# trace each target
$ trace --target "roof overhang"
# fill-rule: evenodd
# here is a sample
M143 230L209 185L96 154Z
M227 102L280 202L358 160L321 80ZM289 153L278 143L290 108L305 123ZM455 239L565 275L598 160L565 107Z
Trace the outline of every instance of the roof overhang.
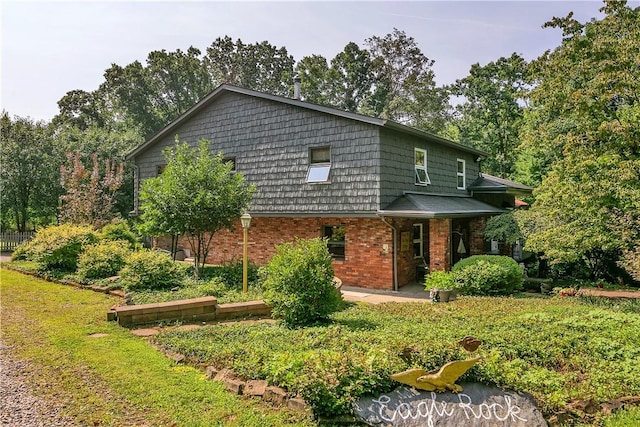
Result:
M477 194L497 194L520 195L530 195L534 188L509 180L482 173L481 173L477 179L469 186L469 190Z
M378 216L387 217L418 218L428 219L443 218L459 218L497 215L508 211L490 205L470 197L433 195L412 193L408 193L400 197L390 204L387 208L378 211Z

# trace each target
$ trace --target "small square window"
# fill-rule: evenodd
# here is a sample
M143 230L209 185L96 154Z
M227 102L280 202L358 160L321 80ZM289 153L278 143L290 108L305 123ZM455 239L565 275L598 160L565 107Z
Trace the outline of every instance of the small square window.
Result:
M314 183L329 182L329 178L331 165L330 147L321 147L319 148L311 148L309 152L309 166L307 176L307 182Z
M426 150L416 148L414 153L415 153L414 161L415 179L415 185L426 185L430 184L430 180L427 171L427 154Z
M457 159L457 189L465 190L466 188L466 164L465 160L461 159Z
M236 158L234 157L226 157L221 161L224 163L231 163L232 168L231 169L232 173L236 171Z
M160 176L164 171L166 167L166 164L162 164L164 165L157 165L156 168L156 176Z
M337 260L345 260L345 233L346 229L345 226L323 226L323 236L327 241L327 246L329 251L333 258Z

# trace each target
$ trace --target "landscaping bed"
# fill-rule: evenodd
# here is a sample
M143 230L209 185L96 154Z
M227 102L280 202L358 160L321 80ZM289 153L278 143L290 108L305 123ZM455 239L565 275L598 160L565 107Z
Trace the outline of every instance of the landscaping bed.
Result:
M454 343L468 334L477 337L483 342L479 353L485 357L461 379L532 393L548 419L558 414L570 424L576 422L594 424L607 417L604 412L587 413L576 408L576 403L592 400L596 406L626 396L640 396L640 378L637 374L637 362L640 358L640 301L609 302L594 298L476 298L464 297L450 304L390 303L377 306L350 305L332 316L330 324L298 329L288 329L279 324L235 324L213 325L189 331L175 330L165 331L154 338L155 343L186 356L189 362L230 369L243 379L261 379L304 397L317 415L325 416L349 413L353 402L361 395L373 395L389 391L399 385L389 379L389 375L416 366L430 371L448 361L467 358L465 351Z

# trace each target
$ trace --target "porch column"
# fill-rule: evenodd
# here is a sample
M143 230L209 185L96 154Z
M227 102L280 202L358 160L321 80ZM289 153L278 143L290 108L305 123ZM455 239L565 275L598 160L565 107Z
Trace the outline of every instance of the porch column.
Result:
M487 220L487 217L477 217L469 220L469 255L479 255L485 253L485 249L484 232Z
M451 266L451 219L447 218L442 219L429 219L429 265L430 271L449 271Z

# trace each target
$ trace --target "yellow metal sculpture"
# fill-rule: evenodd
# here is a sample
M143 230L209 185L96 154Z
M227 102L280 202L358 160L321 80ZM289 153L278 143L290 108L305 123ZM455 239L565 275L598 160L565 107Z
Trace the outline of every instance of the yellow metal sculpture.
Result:
M439 369L427 372L419 368L410 369L403 372L391 375L392 379L399 382L421 390L442 392L448 390L458 393L464 389L454 382L482 358L479 356L474 358L461 361L453 361L447 363ZM456 343L460 345L468 352L475 352L482 342L476 338L471 336L467 336ZM413 352L418 351L412 348Z
M447 363L439 369L428 372L419 368L412 369L396 374L391 375L392 379L401 383L409 385L417 389L440 392L448 390L458 393L464 389L455 383L456 380L473 366L473 365L482 358L479 356L474 358L461 361L453 361Z

